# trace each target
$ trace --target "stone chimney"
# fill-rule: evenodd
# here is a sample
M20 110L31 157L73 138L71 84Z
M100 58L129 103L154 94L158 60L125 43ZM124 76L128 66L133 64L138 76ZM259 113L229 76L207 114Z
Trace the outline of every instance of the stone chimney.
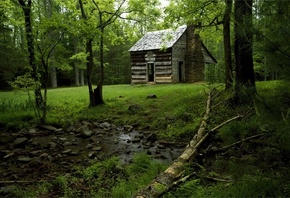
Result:
M186 34L186 42L185 63L185 82L193 82L204 81L204 76L205 64L204 57L202 51L202 42L200 38L199 34L195 34L195 30L197 26L193 25L191 25L187 27Z

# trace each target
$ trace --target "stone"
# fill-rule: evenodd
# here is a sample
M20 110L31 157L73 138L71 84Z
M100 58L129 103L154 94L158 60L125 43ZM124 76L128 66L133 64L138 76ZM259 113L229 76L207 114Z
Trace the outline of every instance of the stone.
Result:
M91 144L87 144L86 148L89 149L93 148L93 145Z
M91 126L91 123L86 121L82 121L82 124L86 126Z
M89 152L88 157L91 159L95 157L96 155L96 153L94 152Z
M117 132L118 131L121 131L125 129L122 127L116 127Z
M73 125L70 125L66 130L68 132L70 132L76 129L74 127Z
M44 164L38 159L33 159L29 162L29 166L32 167L38 167Z
M156 146L160 149L165 149L165 146L160 144L159 144Z
M63 143L63 146L67 146L72 145L70 144L72 143L67 141Z
M31 141L30 144L31 145L35 147L39 146L40 144L36 141Z
M18 160L20 162L28 162L32 160L32 158L28 157L19 157Z
M99 125L101 128L110 128L111 126L111 124L107 122L104 122Z
M99 144L100 140L98 137L92 136L91 139L92 142L96 144Z
M56 132L62 132L63 130L63 128L59 128L54 131Z
M73 151L69 154L72 155L78 155L79 153L79 151Z
M29 131L27 132L32 133L36 133L36 129L29 129Z
M141 141L141 139L140 138L136 138L136 137L132 139L132 143L137 143Z
M57 131L58 129L50 125L41 125L42 128L45 129L52 131Z
M0 142L1 144L5 144L13 141L14 139L14 137L8 134L1 134L0 137Z
M45 158L49 156L49 154L47 153L42 153L39 157L41 158Z
M14 154L16 153L12 152L3 157L3 159L6 159L11 157L15 155Z
M26 144L28 139L24 137L20 138L16 138L18 139L14 140L13 145L16 147L22 147Z
M146 97L148 99L154 99L158 97L154 94L151 94Z
M88 127L85 127L81 128L81 130L82 136L87 138L92 136L93 133Z
M132 131L133 127L134 126L128 125L124 125L124 130L130 132L128 131Z
M132 114L134 114L138 113L138 111L142 110L142 107L140 105L136 104L133 104L128 107L128 112Z
M143 146L144 149L149 149L150 148L150 144L146 144L144 145Z
M55 148L57 144L54 142L49 142L48 144L50 148Z
M92 148L92 151L100 151L101 149L101 147L96 147Z
M37 150L35 151L31 151L30 154L34 156L40 155L39 154L43 151L41 150Z
M60 137L59 140L64 141L68 140L67 139L66 137Z
M68 149L64 151L63 150L62 154L67 154L71 152L73 150L69 149Z
M49 161L53 161L55 159L50 155L47 157Z

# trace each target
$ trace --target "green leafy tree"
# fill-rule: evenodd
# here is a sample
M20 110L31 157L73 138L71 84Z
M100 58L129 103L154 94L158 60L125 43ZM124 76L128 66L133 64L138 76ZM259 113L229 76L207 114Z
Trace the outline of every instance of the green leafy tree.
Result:
M28 58L31 71L30 74L32 78L35 82L35 86L34 91L35 95L36 107L38 111L44 110L43 109L43 99L41 91L41 87L39 83L37 82L40 82L40 77L38 72L38 68L36 63L35 48L35 40L33 32L32 17L32 0L18 0L18 2L22 9L24 15L25 23L25 33L27 42ZM39 119L40 124L44 123L45 122L45 118L44 117L40 117L40 121Z
M0 90L7 90L11 89L9 82L13 80L16 76L25 73L26 68L25 70L24 65L28 62L25 58L26 53L23 45L24 37L22 25L22 21L17 19L22 17L22 10L17 8L19 7L9 0L2 0L0 7L0 58L1 62L0 67Z
M290 72L289 62L290 62L290 46L286 44L290 42L290 26L289 22L290 18L290 13L289 9L290 3L289 1L278 0L268 1L263 1L259 0L254 4L255 8L254 26L255 42L255 66L260 77L260 79L269 80L280 78L281 79L289 80Z

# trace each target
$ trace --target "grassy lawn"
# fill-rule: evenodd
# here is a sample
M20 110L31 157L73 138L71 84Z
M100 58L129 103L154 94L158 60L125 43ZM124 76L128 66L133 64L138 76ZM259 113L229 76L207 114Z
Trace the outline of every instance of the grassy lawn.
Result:
M187 121L195 119L198 123L200 115L203 113L204 103L206 96L205 91L209 87L205 85L189 84L174 84L172 85L123 85L105 86L103 94L106 105L100 106L93 108L88 108L88 91L87 87L60 88L48 90L48 108L47 123L63 127L68 127L68 125L84 120L91 121L96 121L109 120L116 124L130 124L143 129L165 129L174 130L174 126L167 123L173 120L177 120L176 125L183 125ZM0 99L1 103L0 108L0 126L13 130L28 126L34 122L33 116L34 116L32 105L33 99L29 99L28 94L25 92L0 92ZM148 99L147 96L155 94L158 97L154 99ZM128 110L130 106L136 107L132 111ZM30 93L31 97L34 95Z
M251 104L235 106L226 101L231 97L231 92L223 92L214 99L214 106L209 121L208 130L239 114L245 115L241 120L237 120L222 127L209 141L206 148L201 148L201 152L214 147L218 148L230 145L246 138L259 134L264 134L261 138L239 144L223 153L211 154L202 157L202 161L189 163L185 175L197 171L199 177L192 178L164 195L164 197L290 197L289 169L290 159L290 86L284 82L278 81L271 82L257 82L257 95ZM48 114L47 123L65 128L80 121L108 121L118 125L132 124L136 129L156 131L160 138L177 141L181 139L187 141L192 138L204 114L207 91L214 86L202 84L173 84L171 85L123 85L105 86L103 95L106 105L99 106L94 108L88 108L88 94L87 87L65 88L52 89L48 91ZM95 197L131 197L138 188L147 184L161 171L165 168L162 164L157 164L144 155L136 156L134 163L124 167L120 163L115 157L101 162L95 163L88 167L83 167L71 175L61 175L51 182L18 189L16 194L20 196L35 197L42 195L49 197L53 191L64 197L84 196ZM0 92L0 126L5 129L17 131L23 127L28 127L35 122L31 102L25 92ZM155 94L158 98L147 98L147 96ZM222 90L223 86L215 85L218 89ZM91 190L81 191L82 188Z

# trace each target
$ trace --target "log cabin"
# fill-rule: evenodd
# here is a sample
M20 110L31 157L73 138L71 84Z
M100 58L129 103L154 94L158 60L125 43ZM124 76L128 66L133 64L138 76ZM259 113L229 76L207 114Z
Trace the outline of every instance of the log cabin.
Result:
M162 83L193 82L204 81L204 72L206 64L216 64L217 62L215 58L210 53L202 42L198 34L194 34L195 26L182 26L174 30L170 30L172 29L148 32L137 42L129 49L131 60L131 72L132 76L131 80L132 84L147 83Z

